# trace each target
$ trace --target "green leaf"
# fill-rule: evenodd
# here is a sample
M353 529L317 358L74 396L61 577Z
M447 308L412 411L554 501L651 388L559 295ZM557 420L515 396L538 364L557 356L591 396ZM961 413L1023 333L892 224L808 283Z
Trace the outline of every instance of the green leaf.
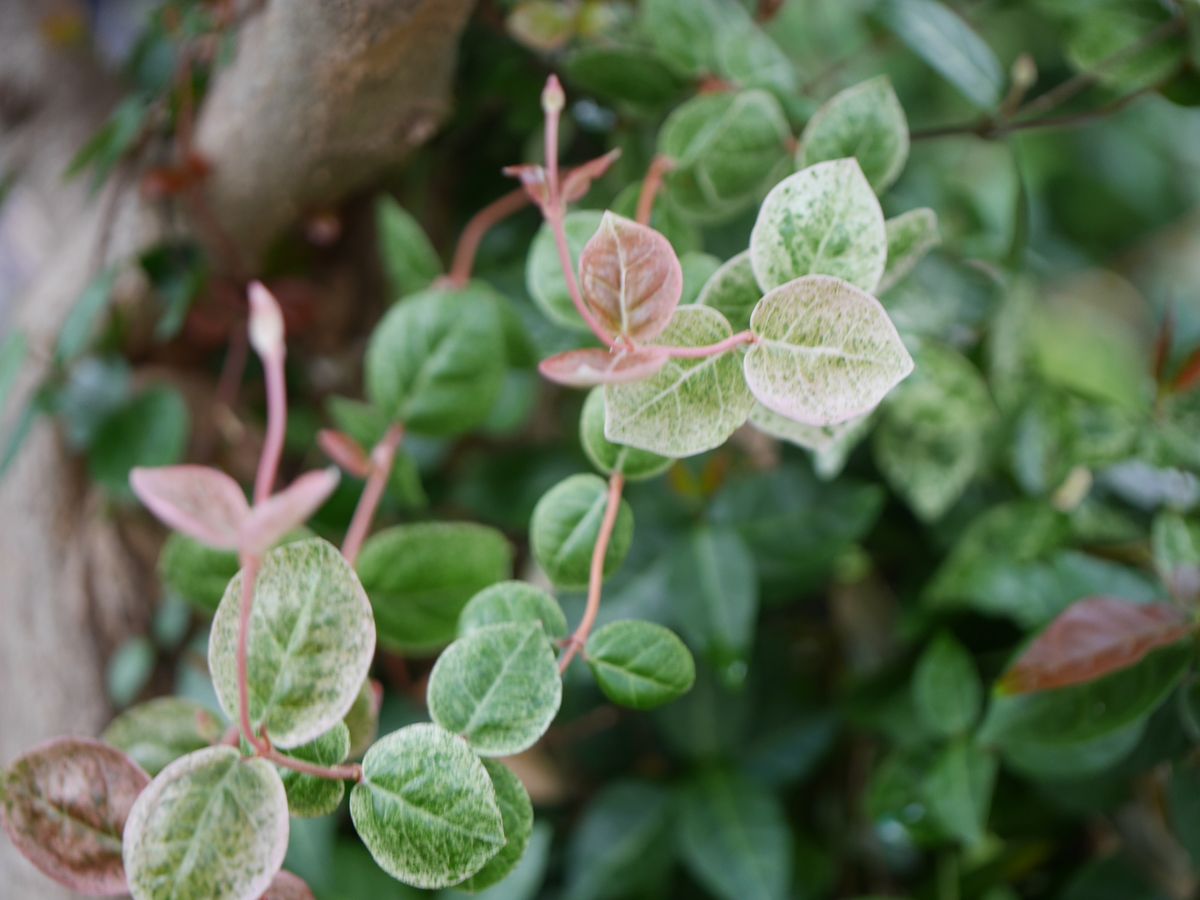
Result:
M567 57L565 70L568 79L581 89L613 102L628 104L639 109L656 109L672 102L683 92L686 84L667 64L647 48L624 44L599 45L593 44L584 46Z
M758 575L754 560L743 539L733 529L704 526L694 528L681 539L671 553L668 586L672 602L673 620L690 644L718 669L734 675L745 672L753 640L759 605Z
M941 243L937 217L933 210L919 207L885 221L887 244L887 260L885 269L876 291L882 295L906 276L929 251Z
M375 740L378 734L380 705L382 686L368 678L363 684L343 722L348 728L350 739L350 749L347 757L360 758Z
M141 392L122 408L104 421L97 431L88 452L88 465L90 477L118 497L132 498L128 480L131 470L136 467L158 467L177 463L184 455L191 421L186 404L178 390L168 387L153 387Z
M96 190L106 181L115 167L131 148L141 132L151 105L139 92L127 97L118 105L100 128L80 149L70 163L65 173L66 178L72 178L88 168L93 168L92 189Z
M983 689L972 658L965 648L948 633L943 632L937 636L921 655L912 680L913 696L917 714L925 728L938 735L948 737L966 733L978 718L982 707Z
M886 0L877 7L877 15L885 26L979 109L993 109L1000 102L1005 81L1003 70L991 49L960 16L936 0Z
M230 580L238 571L237 552L214 549L189 536L174 532L169 536L160 553L156 569L165 589L208 614L215 612Z
M772 900L789 896L792 862L791 835L783 808L777 797L754 782L733 773L714 771L701 776L685 786L679 794L679 842L683 859L691 874L713 895L724 900Z
M13 331L0 342L0 411L4 410L7 406L9 394L17 379L28 353L28 342L24 334L18 331Z
M504 369L504 339L495 297L488 287L475 283L461 290L430 289L406 298L392 307L374 331L366 353L365 377L368 396L385 414L414 433L441 436L457 435L483 423L500 391Z
M722 28L744 19L744 15L738 16L741 10L720 0L645 0L639 7L639 30L653 45L668 63L685 75L696 78L715 72L717 68L716 38Z
M739 87L771 89L778 97L788 98L797 92L797 74L791 61L774 40L748 17L742 17L741 21L722 28L716 34L718 74Z
M352 707L373 659L376 635L370 604L357 576L335 547L321 539L309 539L277 548L266 553L256 580L248 635L249 717L256 730L265 725L272 743L281 748L296 747L312 740L336 725ZM209 646L209 666L221 706L232 720L238 719L237 647L243 572L232 579L213 620Z
M345 789L343 781L307 775L286 767L278 766L278 771L285 788L290 814L295 817L314 818L327 815L336 810L342 799ZM339 721L334 727L312 741L287 751L286 756L325 767L336 766L348 758L351 749L350 732L346 725Z
M909 134L906 116L887 75L877 77L841 91L824 104L806 124L797 154L797 167L802 169L815 163L852 157L856 158L871 187L880 194L893 184L903 170L909 152Z
M641 710L653 709L678 698L689 691L695 679L695 667L690 652L680 639L668 629L651 622L624 620L611 623L595 631L584 646L586 659L601 689L610 700L621 705Z
M430 715L438 725L464 738L476 753L487 756L505 756L523 752L539 740L555 717L562 701L562 682L557 669L555 653L539 621L486 626L472 631L450 645L439 658L430 675L427 698Z
M463 609L458 622L458 637L464 637L471 632L491 625L539 621L549 639L564 639L568 633L568 625L564 614L554 597L534 585L519 581L503 581L486 588L473 596Z
M604 480L592 474L579 474L564 479L548 491L538 502L531 519L529 530L531 547L534 558L555 585L569 589L587 587L593 553L608 503L608 487ZM622 499L604 561L603 572L606 577L612 574L622 563L629 549L633 534L633 515L628 503Z
M749 328L751 314L763 294L754 274L749 249L729 259L706 282L697 299L697 304L711 307L721 313L729 322L733 329L739 331Z
M779 175L786 161L790 129L778 101L766 91L750 90L741 92L700 95L677 107L665 121L658 139L659 152L673 160L677 166L666 178L666 194L674 205L691 217L701 222L717 222L729 219L752 204Z
M57 364L64 364L75 358L86 349L96 330L98 321L108 308L117 273L115 268L110 267L103 270L89 283L69 312L58 334L54 357Z
M750 237L750 258L758 284L768 291L807 274L833 275L867 292L875 290L886 265L887 243L883 212L857 161L845 159L819 163L794 174L778 183L763 201Z
M622 780L609 783L592 799L572 835L567 850L567 884L566 897L570 900L600 900L606 898L629 896L662 896L653 892L652 886L658 885L670 864L670 797L663 788L648 782Z
M841 472L850 453L868 433L873 419L870 414L832 425L818 426L804 424L780 415L757 403L751 412L749 420L754 427L766 434L812 451L814 468L819 477L827 480L835 477Z
M1108 87L1128 93L1160 85L1182 66L1186 49L1184 40L1160 41L1136 50L1137 45L1156 29L1169 22L1170 13L1159 5L1145 3L1134 5L1119 2L1095 3L1089 13L1076 19L1066 40L1066 56L1076 68L1091 75Z
M529 842L533 827L533 809L528 793L519 778L502 763L490 759L482 761L492 782L501 815L505 840L504 847L476 873L458 886L460 890L471 892L481 891L505 879L519 863Z
M151 775L156 775L170 763L187 754L214 744L222 737L224 726L220 717L202 705L189 700L173 697L163 697L151 700L125 710L110 723L101 735L103 741L123 751Z
M591 330L575 308L563 274L553 232L548 224L543 224L532 242L526 264L526 289L544 315L553 322L570 330L587 333ZM599 228L604 215L600 210L576 210L568 213L563 223L574 271L578 273L580 257L584 248Z
M385 196L376 202L375 213L380 255L394 297L401 297L426 289L443 271L442 263L420 223L391 197Z
M995 414L993 401L979 372L969 361L951 349L926 343L917 351L915 373L899 386L883 407L880 425L875 429L873 446L876 463L890 486L896 491L922 520L938 520L958 499L985 463Z
M1192 765L1187 766L1176 766L1167 785L1167 795L1169 818L1173 833L1192 859L1193 866L1200 865L1200 772Z
M381 645L403 652L426 653L450 643L455 637L459 615L469 600L482 589L512 576L512 547L496 529L470 523L438 522L398 526L380 531L365 542L358 561L358 570L374 609Z
M233 747L219 746L194 752L173 762L160 773L134 804L125 828L123 853L129 888L135 900L179 900L200 897L228 900L261 896L280 868L287 848L289 825L285 789L273 766L262 759L243 759Z
M673 358L655 375L637 383L605 386L606 419L605 436L608 440L671 457L690 456L719 446L746 420L754 400L742 375L738 350L695 359ZM670 325L655 343L665 345L695 347L713 344L731 336L733 331L720 313L706 306L679 307Z
M948 744L941 750L929 770L922 784L925 800L932 814L944 830L969 847L974 847L983 842L997 769L996 758L963 739Z
M722 265L721 259L711 254L694 251L679 254L683 277L683 288L680 304L690 304L696 302L703 288Z
M836 424L860 417L872 411L884 396L912 372L913 362L880 302L844 281L826 276L806 276L787 283L768 292L756 306L751 318L751 330L758 339L746 354L744 362L746 381L755 398L764 406L792 420L816 426Z
M1191 597L1200 592L1200 527L1186 520L1177 513L1166 511L1156 516L1152 524L1151 541L1155 567L1164 582L1175 596Z
M122 835L132 807L150 779L128 756L95 740L60 738L44 743L14 760L0 775L0 822L18 851L47 876L73 890L87 894L116 895L124 893L126 881L122 857Z
M584 404L580 419L580 440L586 455L596 468L607 475L619 472L629 481L648 479L663 473L674 464L674 460L651 452L611 442L605 436L606 411L603 387L597 387L590 392Z
M505 847L505 834L496 794L486 769L464 741L435 725L418 723L385 736L369 750L363 762L363 780L351 790L350 812L356 830L379 866L403 883L422 888L440 888L456 884L475 874Z

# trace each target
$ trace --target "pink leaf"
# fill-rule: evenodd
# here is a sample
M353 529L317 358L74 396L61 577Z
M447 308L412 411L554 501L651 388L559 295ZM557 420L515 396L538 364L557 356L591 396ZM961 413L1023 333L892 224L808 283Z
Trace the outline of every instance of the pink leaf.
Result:
M543 360L539 366L539 371L549 380L571 387L588 387L603 384L618 384L641 380L652 376L662 368L669 358L664 349L652 347L629 351L612 352L600 349L587 349L564 352Z
M260 900L313 900L314 896L307 884L297 876L284 870L277 873L268 889Z
M249 505L240 487L230 476L209 467L182 465L157 468L135 468L129 477L132 489L142 502L165 524L214 548L228 550L237 548L238 535L249 514Z
M1110 597L1094 597L1076 601L1062 613L1039 635L1001 679L1001 688L1008 693L1028 693L1088 682L1133 665L1153 650L1179 641L1192 631L1193 625L1182 611L1167 603L1137 604Z
M370 459L364 448L348 435L331 429L322 429L318 434L318 443L324 453L336 464L351 474L361 478L366 478L370 471L371 465Z
M591 186L593 181L603 176L621 154L620 148L616 148L601 156L584 163L568 172L563 179L562 188L565 202L570 203L576 202L586 195Z
M505 175L518 179L531 199L540 207L544 208L549 198L549 193L546 170L541 166L529 164L506 166L502 171Z
M580 282L584 298L600 322L616 334L640 341L654 339L668 326L682 294L682 271L678 258L667 239L651 228L606 211L599 228L583 250L580 259Z
M285 349L284 336L284 321L280 306L274 295L259 282L255 281L250 284L248 291L250 306L249 331L250 342L261 358L266 359L282 358Z
M335 488L341 476L336 468L330 467L303 475L286 488L253 508L242 529L240 547L247 552L259 553L269 548L288 532L302 525L325 501Z
M124 753L95 740L60 737L39 746L14 761L5 774L3 805L0 809L0 822L18 850L47 876L75 891L94 896L126 895L128 888L122 858L122 834L131 806L151 779Z

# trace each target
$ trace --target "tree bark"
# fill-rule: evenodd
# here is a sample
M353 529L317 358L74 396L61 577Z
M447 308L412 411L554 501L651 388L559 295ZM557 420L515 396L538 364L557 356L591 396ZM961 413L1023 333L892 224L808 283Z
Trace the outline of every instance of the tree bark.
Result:
M430 136L447 109L458 37L473 0L274 0L241 27L235 59L218 76L197 122L197 147L212 165L205 205L251 271L269 242L308 210L322 208L365 186ZM60 734L95 735L110 717L102 676L108 653L123 637L145 626L157 598L148 560L131 551L127 531L102 509L51 423L36 424L15 464L0 483L0 686L0 765L47 737ZM85 184L61 179L67 163L119 94L111 81L84 57L46 44L40 29L42 0L0 3L0 173L16 176L0 223L0 322L24 333L33 352L0 420L0 435L7 435L48 370L49 353L67 313L101 263L128 259L165 233L161 210L141 199L136 184L113 183L110 196L89 200ZM0 883L6 896L52 898L73 896L56 888L0 839ZM32 230L41 236L31 247L9 253L13 238ZM197 223L196 237L212 246L215 235Z

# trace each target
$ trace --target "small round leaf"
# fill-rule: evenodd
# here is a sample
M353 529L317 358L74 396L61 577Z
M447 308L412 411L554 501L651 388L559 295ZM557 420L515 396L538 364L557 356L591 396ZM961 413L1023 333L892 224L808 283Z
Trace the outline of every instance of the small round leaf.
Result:
M797 156L797 167L803 168L820 162L851 157L856 158L872 188L880 194L893 184L905 165L909 149L908 121L887 75L876 77L841 91L824 104L812 117L805 127Z
M534 557L553 583L562 588L582 588L588 584L591 560L607 505L608 488L604 480L595 475L579 474L561 481L547 492L536 505L530 522L530 541ZM633 516L628 504L622 500L605 558L603 570L606 577L622 564L632 542Z
M295 817L314 818L329 814L337 808L344 794L344 784L340 780L311 776L280 765L278 770L286 792L290 814ZM349 756L351 747L350 732L344 722L339 722L334 727L314 740L287 752L287 756L306 762L328 767L340 764Z
M534 585L519 581L504 581L486 588L475 595L463 609L458 625L458 635L462 637L473 631L492 625L536 621L541 622L547 636L552 639L565 638L568 632L567 621L560 606L552 596Z
M532 805L525 787L517 776L503 764L495 760L485 759L483 763L492 781L501 815L506 842L502 850L488 862L474 875L456 887L461 891L478 892L504 879L516 866L521 859L529 842L534 822Z
M743 330L749 327L750 317L755 306L763 295L754 273L748 249L731 258L717 269L703 286L696 302L700 305L711 307L721 313L735 330Z
M691 654L681 640L669 629L651 622L625 620L611 623L594 632L586 643L585 652L587 660L603 692L613 702L636 709L649 710L678 698L691 689L695 679L695 666Z
M605 438L605 403L603 390L598 388L590 392L582 410L580 422L580 437L583 448L590 461L603 473L608 474L619 472L628 480L643 480L664 473L676 460L647 451L614 443Z

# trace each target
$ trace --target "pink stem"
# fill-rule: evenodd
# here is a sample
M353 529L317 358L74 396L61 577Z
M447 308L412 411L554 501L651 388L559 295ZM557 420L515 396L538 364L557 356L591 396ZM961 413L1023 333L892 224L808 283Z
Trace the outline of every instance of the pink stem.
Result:
M343 556L353 566L364 542L382 496L393 466L396 452L404 436L403 425L393 424L372 451L371 457L372 463L365 487L355 510L342 547Z
M594 549L590 567L588 593L584 615L578 627L568 640L559 663L560 673L565 672L576 653L584 646L599 612L604 574L604 562L619 510L624 482L624 476L618 472L610 476L606 509Z
M264 746L253 730L249 712L248 663L248 634L254 595L254 588L260 566L260 558L254 555L244 554L242 558L242 585L237 648L237 680L240 724L242 732L248 742L260 752Z
M286 389L283 364L283 352L267 354L263 359L267 393L268 415L267 432L256 478L254 492L254 504L262 503L272 494L282 453L287 415Z
M269 748L260 752L259 755L277 765L314 777L331 780L351 780L357 782L362 780L362 765L354 764L326 767L310 763L290 757L277 751L273 748Z
M674 161L667 156L657 155L651 163L644 178L636 210L636 221L640 224L648 226L652 217L655 200L662 186L665 174L671 171L674 167Z
M702 358L721 354L743 344L755 344L758 339L752 331L747 330L735 334L717 343L698 347L666 347L660 348L667 351L667 355L674 358Z
M553 206L546 210L546 218L553 232L561 266L571 298L576 309L596 337L610 349L615 349L617 345L613 338L605 331L583 300L575 273L565 230L563 207L556 196L550 201Z
M448 279L456 287L464 287L470 279L478 249L485 235L497 224L526 206L531 199L525 189L522 187L500 197L476 213L464 228L457 245Z
M547 170L547 188L550 202L556 204L559 196L558 163L559 123L561 111L556 105L545 110L546 117L545 122L544 148ZM557 79L552 74L553 83L557 86Z

